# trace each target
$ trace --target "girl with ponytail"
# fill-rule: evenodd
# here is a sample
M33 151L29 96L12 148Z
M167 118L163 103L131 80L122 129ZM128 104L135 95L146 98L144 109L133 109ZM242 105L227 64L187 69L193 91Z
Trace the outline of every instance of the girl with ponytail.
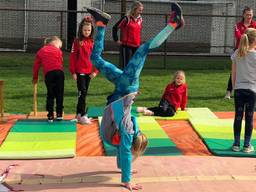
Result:
M235 117L233 126L234 134L234 142L232 148L232 150L236 152L240 151L240 138L242 121L244 112L245 112L245 132L244 137L243 152L248 153L254 152L254 148L251 144L251 137L253 129L254 110L255 106L256 96L256 52L256 29L252 28L248 28L241 38L238 49L235 52L231 57L232 63L232 84L234 85Z

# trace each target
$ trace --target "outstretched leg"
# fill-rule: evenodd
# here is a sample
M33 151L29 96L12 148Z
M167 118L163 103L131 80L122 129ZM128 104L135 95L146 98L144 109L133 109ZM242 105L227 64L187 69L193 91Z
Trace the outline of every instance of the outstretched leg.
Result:
M94 8L87 8L87 10L94 18L96 22L97 30L97 32L91 57L91 59L95 67L110 81L115 84L115 80L122 74L122 70L121 70L111 63L103 59L101 55L104 48L104 43L105 29L108 22L111 17L111 16L106 13L101 11L101 10Z
M116 85L116 89L114 94L116 95L114 98L118 98L130 93L138 91L139 87L139 77L144 65L145 61L147 55L150 50L158 47L166 40L173 31L183 26L184 22L181 9L179 5L175 3L172 3L171 6L172 9L170 19L167 26L159 33L152 39L140 46L135 53L125 68L124 67L123 73L119 78Z
M91 59L95 67L110 81L115 84L115 80L124 72L111 63L103 59L101 55L103 50L104 45L105 27L103 26L97 26L97 32L93 49L91 57Z

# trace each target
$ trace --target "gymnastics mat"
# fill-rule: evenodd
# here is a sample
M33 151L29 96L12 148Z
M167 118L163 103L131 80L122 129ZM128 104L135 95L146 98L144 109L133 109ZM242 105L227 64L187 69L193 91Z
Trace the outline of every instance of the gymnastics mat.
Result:
M218 119L218 117L208 108L189 108L188 107L187 112L189 115L191 120L191 118L202 119L206 119L204 118L208 119L211 118Z
M248 157L256 157L256 153L250 153L248 154L241 151L239 152L234 152L230 149L234 141L233 138L233 119L205 119L203 118L199 119L193 118L195 119L190 119L191 124L203 140L206 145L211 152L215 155L222 156L227 156ZM241 150L243 145L244 131L244 125L241 127L243 127L241 133ZM255 137L255 133L253 133L251 141L252 145L256 146L256 142Z
M174 116L170 117L166 117L154 116L155 119L164 120L189 120L191 118L217 118L217 116L207 108L187 108L187 110L185 111L177 110L176 114Z
M139 125L141 131L147 136L148 140L148 146L144 154L144 155L151 156L171 156L182 155L181 152L176 146L170 139L161 127L152 116L141 116L136 118ZM111 156L116 155L116 148L110 145L109 145L103 141L104 148L107 156ZM101 122L101 116L98 121Z
M187 111L184 111L178 110L174 116L170 117L164 117L158 116L154 116L155 119L166 120L187 120L192 117L190 115Z
M49 123L44 120L18 120L11 129L6 139L0 148L0 159L39 159L58 158L73 157L75 156L76 140L76 123L74 122L64 120L59 122L54 121L53 123Z
M87 113L88 117L94 118L97 117L101 117L103 116L104 108L106 107L97 107L91 106L93 107L88 107ZM136 108L138 107L132 106L132 115L137 116L138 116L138 111L137 113Z

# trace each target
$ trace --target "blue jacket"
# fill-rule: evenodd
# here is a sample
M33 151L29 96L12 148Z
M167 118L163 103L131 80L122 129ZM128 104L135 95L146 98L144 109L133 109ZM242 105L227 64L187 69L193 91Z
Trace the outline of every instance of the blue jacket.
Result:
M132 93L124 97L111 103L105 108L101 125L100 130L102 139L109 144L112 145L111 140L114 133L118 130L120 137L120 141L119 145L113 145L117 147L117 160L118 166L122 172L122 182L129 182L131 179L131 175L132 153L132 149L133 139L138 135L139 129L135 116L131 116L131 107L134 99L137 93Z

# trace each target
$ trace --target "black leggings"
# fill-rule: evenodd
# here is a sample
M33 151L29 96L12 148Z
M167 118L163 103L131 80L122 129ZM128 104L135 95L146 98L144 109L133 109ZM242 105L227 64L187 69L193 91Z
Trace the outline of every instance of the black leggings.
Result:
M170 104L167 100L163 99L162 98L158 106L159 107L152 107L148 108L150 111L154 112L154 116L170 117L175 115L176 109L175 111L175 107Z
M86 105L86 98L90 82L91 78L90 78L89 74L81 75L82 74L77 74L77 83L78 95L78 99L76 111L76 114L81 114L81 116L84 116L86 112L85 113Z
M253 128L253 122L254 110L256 98L256 93L248 89L236 89L234 93L235 103L235 117L233 126L234 132L234 141L235 139L234 145L240 146L240 138L242 123L243 116L245 111L245 126L244 143L244 147L248 147L250 144L251 137Z

